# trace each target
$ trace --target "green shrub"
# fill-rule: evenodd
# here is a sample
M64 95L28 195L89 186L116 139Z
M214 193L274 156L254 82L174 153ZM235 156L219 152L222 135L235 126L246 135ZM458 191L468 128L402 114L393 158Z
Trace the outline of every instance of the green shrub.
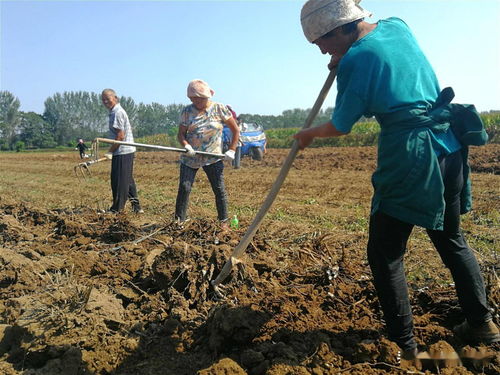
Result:
M353 128L350 134L340 137L320 138L316 138L310 147L334 147L357 146L372 146L377 144L379 131L380 129L378 123L373 121L357 123ZM283 129L270 129L265 131L268 142L266 147L273 148L290 148L293 142L293 135L298 132L301 128L285 128Z
M489 136L489 143L500 143L500 113L496 112L498 113L494 113L482 114L480 115L483 122L486 130Z
M16 152L19 152L24 150L25 148L25 143L22 141L17 141L14 146Z
M9 142L6 140L0 140L0 150L3 151L7 151L11 150Z

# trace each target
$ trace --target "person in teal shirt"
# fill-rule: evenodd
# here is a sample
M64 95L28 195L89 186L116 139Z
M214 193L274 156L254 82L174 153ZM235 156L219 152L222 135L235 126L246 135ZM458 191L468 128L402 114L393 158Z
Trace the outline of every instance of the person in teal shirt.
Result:
M472 122L465 124L467 135L471 127L483 128L474 107L450 104L453 94L451 88L441 91L434 71L405 22L394 17L371 24L363 20L371 14L353 0L309 0L304 4L301 14L302 28L308 41L318 46L323 54L331 54L330 69L337 69L337 97L331 121L313 128L303 130L294 135L300 149L304 149L317 137L329 137L347 135L361 116L375 117L380 125L377 168L372 177L374 191L369 227L368 258L374 279L374 283L387 326L388 336L401 347L404 359L414 359L418 352L413 332L413 322L403 262L407 241L414 225L424 227L442 259L454 278L457 293L466 321L455 328L454 332L464 340L489 344L500 341L500 334L487 304L484 282L476 259L460 231L460 214L470 211L470 183L468 174L466 137L452 128L451 124L459 124L462 118L472 118ZM486 142L487 137L482 129L479 144ZM459 111L467 111L468 116L458 116Z

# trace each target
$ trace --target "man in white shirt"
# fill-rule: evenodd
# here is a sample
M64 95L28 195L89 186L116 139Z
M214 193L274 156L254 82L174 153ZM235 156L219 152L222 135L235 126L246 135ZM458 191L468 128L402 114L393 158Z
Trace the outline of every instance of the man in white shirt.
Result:
M123 209L128 198L131 202L134 213L142 213L143 211L140 205L133 175L133 164L136 148L132 146L112 144L108 150L107 157L112 158L111 177L111 185L113 197L113 203L109 210L112 212L121 212ZM119 99L115 91L111 89L105 89L102 93L102 101L105 107L109 109L109 138L126 142L134 142L131 126L126 112L119 103Z

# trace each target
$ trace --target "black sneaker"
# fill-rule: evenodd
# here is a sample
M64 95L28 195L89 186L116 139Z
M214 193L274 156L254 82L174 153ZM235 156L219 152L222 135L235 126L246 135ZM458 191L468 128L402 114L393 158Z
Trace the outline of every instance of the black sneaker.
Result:
M131 199L132 207L132 211L136 214L140 214L144 213L144 210L142 209L140 204L138 200L136 199Z

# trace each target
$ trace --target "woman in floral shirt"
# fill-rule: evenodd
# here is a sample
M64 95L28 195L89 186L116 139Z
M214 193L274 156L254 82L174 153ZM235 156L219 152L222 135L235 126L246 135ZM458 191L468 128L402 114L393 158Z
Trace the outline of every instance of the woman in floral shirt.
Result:
M182 222L186 220L189 197L196 174L200 166L205 171L215 195L218 218L223 229L228 229L227 196L224 184L223 171L224 167L223 160L233 160L239 137L239 128L231 113L225 105L211 101L214 92L204 80L195 79L188 84L187 95L192 103L184 108L180 117L178 140L186 150L186 154L181 155L180 163L180 176L175 215L176 219ZM222 131L225 123L232 132L232 139L229 149L225 154L225 158L196 154L199 151L222 154Z

